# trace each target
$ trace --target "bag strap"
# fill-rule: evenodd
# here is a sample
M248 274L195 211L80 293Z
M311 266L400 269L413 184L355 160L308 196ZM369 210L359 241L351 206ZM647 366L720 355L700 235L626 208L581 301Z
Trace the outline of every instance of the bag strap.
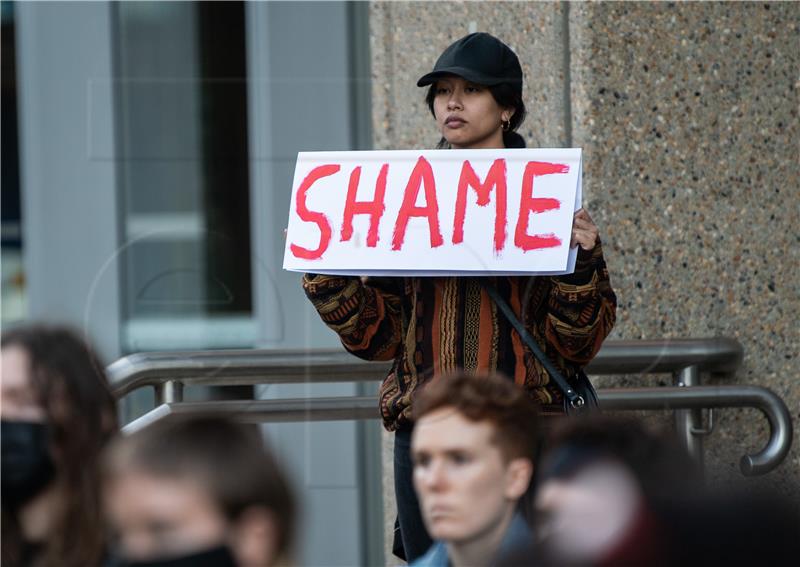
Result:
M496 287L485 278L476 278L515 329L523 340L564 394L573 408L580 409L585 405L585 400L573 389L551 361L547 357L525 327L515 315L509 305L502 297Z

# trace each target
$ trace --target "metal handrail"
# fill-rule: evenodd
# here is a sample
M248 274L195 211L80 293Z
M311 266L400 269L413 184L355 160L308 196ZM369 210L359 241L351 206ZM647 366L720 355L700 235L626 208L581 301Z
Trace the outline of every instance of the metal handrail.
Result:
M159 386L166 382L176 380L188 385L244 385L307 382L369 381L382 379L390 367L388 362L369 362L358 359L342 349L288 350L250 350L187 351L136 353L120 359L109 366L107 370L113 392L118 398L144 386ZM607 341L586 369L589 374L616 374L676 372L691 366L703 371L721 374L734 372L740 366L743 356L742 346L736 341L728 338L704 338L700 339L673 339L638 341Z
M156 352L131 354L111 364L107 370L112 390L118 398L142 387L153 386L156 390L157 408L125 427L129 431L170 413L202 411L219 412L252 421L281 421L327 419L356 419L377 417L375 397L361 397L197 402L182 403L183 385L243 385L377 381L384 377L390 366L389 362L369 362L358 359L341 349L287 350L248 350ZM672 373L676 387L600 389L603 407L610 410L674 409L678 436L691 453L702 460L701 409L722 407L756 407L765 414L770 424L770 438L762 451L742 458L740 468L745 475L764 474L784 460L792 441L791 417L782 400L770 390L752 386L700 387L700 372L729 375L741 365L744 350L737 341L727 338L705 338L638 341L607 341L585 371L592 375Z
M752 386L678 387L599 389L598 397L603 408L609 410L667 410L726 407L754 407L763 412L770 425L769 440L759 452L742 456L739 469L747 476L765 474L779 465L789 452L793 436L789 411L781 399L769 389ZM166 403L124 427L125 432L135 431L170 414L183 413L200 413L233 416L238 420L249 423L304 421L327 421L377 418L377 398L372 396L294 399Z
M740 469L744 475L751 476L764 474L774 469L785 459L791 447L793 436L793 430L790 412L781 398L771 390L763 387L744 385L733 386L705 386L649 388L624 388L600 390L598 395L603 407L612 410L639 410L720 408L725 407L752 407L760 410L767 418L770 430L768 442L761 451L751 455L745 455L740 460Z

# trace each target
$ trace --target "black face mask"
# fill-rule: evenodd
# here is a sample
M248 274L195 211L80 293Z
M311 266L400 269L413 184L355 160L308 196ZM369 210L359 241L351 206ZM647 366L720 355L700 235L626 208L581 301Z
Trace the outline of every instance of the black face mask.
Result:
M114 567L237 567L236 562L230 550L227 546L222 545L192 554L158 560L146 561L127 561L123 560L113 563Z
M0 436L1 454L0 469L2 489L2 499L5 505L17 508L27 503L41 492L55 478L55 467L50 452L50 437L46 423L0 420Z

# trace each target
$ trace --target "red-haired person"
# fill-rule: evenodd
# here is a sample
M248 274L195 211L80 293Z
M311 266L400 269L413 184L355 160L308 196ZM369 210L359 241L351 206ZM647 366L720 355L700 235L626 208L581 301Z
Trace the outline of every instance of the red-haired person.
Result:
M502 376L477 376L460 374L433 380L415 400L415 426L412 438L413 482L419 498L425 525L435 541L429 550L411 565L418 567L464 567L492 564L505 553L532 542L531 531L521 512L519 503L528 490L531 482L539 437L539 410L524 391Z

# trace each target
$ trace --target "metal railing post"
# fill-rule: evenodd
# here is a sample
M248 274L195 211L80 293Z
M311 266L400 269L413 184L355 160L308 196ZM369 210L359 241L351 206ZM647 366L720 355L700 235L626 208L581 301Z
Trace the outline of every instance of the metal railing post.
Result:
M176 380L169 380L159 384L154 385L156 406L167 403L183 402L183 383Z
M681 409L674 412L675 428L679 441L684 445L688 452L702 467L704 458L702 437L697 433L702 427L702 409ZM700 372L698 366L694 365L685 368L674 374L674 382L676 386L683 387L701 386Z

